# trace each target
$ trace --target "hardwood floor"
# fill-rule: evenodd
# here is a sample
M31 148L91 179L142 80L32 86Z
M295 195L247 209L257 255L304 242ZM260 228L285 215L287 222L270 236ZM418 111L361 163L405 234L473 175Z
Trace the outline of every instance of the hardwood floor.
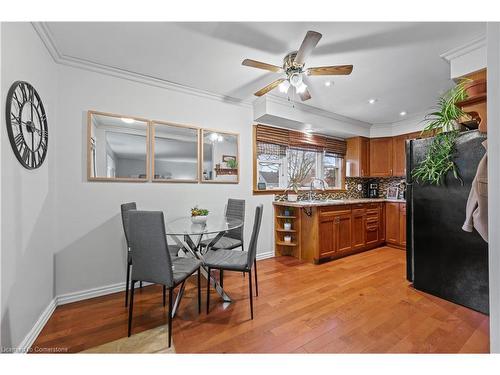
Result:
M254 298L254 321L250 320L247 279L240 273L226 271L223 284L235 302L225 307L215 293L211 296L210 315L197 313L194 278L187 288L173 326L173 340L177 353L320 353L489 353L489 321L487 316L480 313L413 289L405 279L405 252L400 250L384 247L320 265L306 264L288 256L258 261L259 297ZM124 298L123 292L58 307L33 346L49 348L54 347L68 348L68 352L76 352L127 336L127 309L123 306ZM166 323L166 310L162 305L161 286L148 286L137 292L134 307L133 334Z

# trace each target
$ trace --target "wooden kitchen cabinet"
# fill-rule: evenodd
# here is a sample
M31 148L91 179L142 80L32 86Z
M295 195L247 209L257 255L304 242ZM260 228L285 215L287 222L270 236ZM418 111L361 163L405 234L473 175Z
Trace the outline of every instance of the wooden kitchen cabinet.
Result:
M330 256L334 255L335 251L335 226L336 216L332 215L325 216L321 217L319 221L319 257L321 258Z
M350 207L346 209L342 207L334 208L330 211L330 207L321 209L319 216L319 254L320 258L332 256L338 253L350 251L352 247L351 234L351 228L352 224L351 211Z
M400 226L399 213L400 215L399 203L391 202L386 202L386 243L391 244L398 245L400 240L399 235L400 230Z
M349 177L366 177L370 176L370 165L369 167L370 159L369 149L370 143L370 139L363 137L354 137L346 140L347 144L346 159L347 168L346 175Z
M365 224L366 212L364 208L360 209L352 209L352 231L351 235L352 241L352 250L361 249L365 248L366 239Z
M337 217L336 226L335 239L337 246L335 251L341 252L345 252L350 251L352 247L351 234L352 219L350 213L339 215Z
M392 176L393 172L393 137L385 137L383 138L374 138L370 139L369 146L369 156L370 176L375 177L388 177Z
M406 204L402 203L400 203L400 218L399 222L400 236L400 245L404 247L406 247Z
M386 202L386 243L401 248L406 246L406 203L390 202Z
M392 176L406 176L406 141L409 139L407 135L401 135L393 138L393 158L392 165L393 171Z

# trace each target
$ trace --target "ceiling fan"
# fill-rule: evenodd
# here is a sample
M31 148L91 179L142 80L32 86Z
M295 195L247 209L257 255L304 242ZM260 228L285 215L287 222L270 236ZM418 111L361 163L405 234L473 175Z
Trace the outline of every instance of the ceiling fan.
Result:
M322 67L305 68L305 60L316 46L323 35L314 31L308 31L298 51L291 52L284 57L282 67L254 60L248 59L243 60L242 65L270 71L277 73L285 73L285 77L277 79L254 94L259 97L264 95L279 86L280 91L286 93L292 85L295 89L296 93L300 96L301 100L305 101L311 98L307 85L303 82L303 75L311 76L318 75L348 75L352 72L353 66L349 65L326 66Z

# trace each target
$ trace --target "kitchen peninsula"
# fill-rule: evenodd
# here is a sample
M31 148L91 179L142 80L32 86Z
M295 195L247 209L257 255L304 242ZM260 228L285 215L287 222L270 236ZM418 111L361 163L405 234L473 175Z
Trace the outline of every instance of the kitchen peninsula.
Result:
M339 258L378 247L386 244L393 247L404 249L406 245L406 205L405 200L392 200L380 198L376 199L348 199L301 201L296 202L284 201L274 201L275 227L275 255L286 255L293 256L301 260L317 263Z

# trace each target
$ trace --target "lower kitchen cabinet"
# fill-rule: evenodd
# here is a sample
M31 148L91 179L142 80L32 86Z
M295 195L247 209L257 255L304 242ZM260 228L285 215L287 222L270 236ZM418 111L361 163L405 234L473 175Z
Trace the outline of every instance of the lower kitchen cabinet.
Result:
M400 203L400 215L399 219L400 237L400 245L404 247L406 247L406 204L402 203Z
M319 258L329 257L343 252L350 251L352 247L351 240L351 211L350 207L344 207L331 209L330 207L320 209L319 218Z
M406 204L397 202L386 202L386 240L387 244L397 247L402 248L406 246Z
M275 246L277 255L291 255L300 259L316 263L342 257L359 252L375 248L384 244L400 248L404 248L406 241L406 207L404 203L396 202L371 202L369 203L353 203L349 204L311 207L290 207L286 210L282 203L275 203ZM292 228L286 230L283 226L283 222L292 222ZM284 234L292 236L292 240L288 242L283 240ZM284 214L285 211L291 211L288 215Z
M352 245L352 249L363 249L366 244L366 233L365 229L366 223L366 210L363 208L359 209L352 209L352 228L351 233Z

